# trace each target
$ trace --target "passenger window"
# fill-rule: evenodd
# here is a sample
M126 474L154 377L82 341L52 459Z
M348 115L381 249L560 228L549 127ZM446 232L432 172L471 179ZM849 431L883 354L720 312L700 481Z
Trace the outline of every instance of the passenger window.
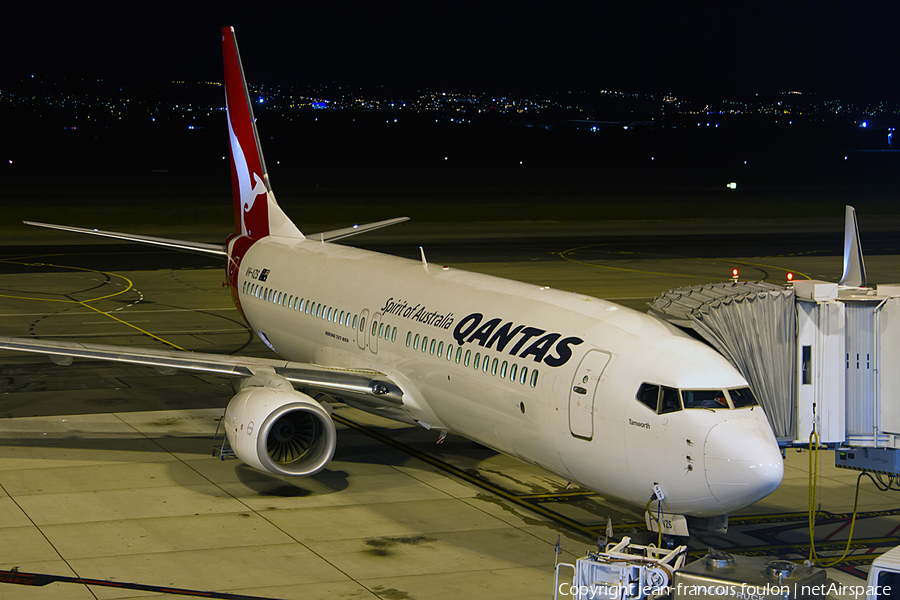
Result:
M411 344L412 335L411 331L407 333L406 344L406 345L408 348Z
M435 353L436 344L436 340L434 339L431 340L430 349L430 354L434 355Z
M508 362L507 361L503 361L500 368L500 376L501 378L505 378L507 373Z
M397 327L393 327L391 337L391 341L394 342L396 341L397 331Z
M482 368L483 372L487 373L489 369L490 360L489 356L486 355L484 358L483 366ZM496 359L494 359L495 361L496 363Z
M478 370L480 365L480 353L476 353L474 359L474 366L475 370Z
M344 311L342 311L340 312L339 323L340 325L344 325L344 315L345 315Z
M528 368L523 366L521 370L521 372L519 382L524 385L527 379Z
M357 324L358 315L354 315L353 319L353 323L352 328L356 330Z
M329 307L327 310L325 318L325 320L330 321L331 319L332 311L333 309Z
M510 380L515 382L517 370L517 366L514 362L511 366L510 371Z
M364 331L365 323L365 317L360 317L359 324L359 331L362 332ZM356 317L354 317L354 322L356 321Z
M288 304L289 308L290 306L293 302L293 296L291 295L289 295L288 300Z
M379 326L378 336L379 338L383 338L384 336L384 325L382 322Z
M468 367L470 363L471 354L471 350L466 350L464 362L464 366ZM459 362L458 359L457 362Z
M532 373L530 383L531 388L535 388L537 384L539 372L538 370L533 370Z
M422 343L422 351L423 353L427 351L428 340L428 336L423 336Z
M663 386L658 413L662 414L679 411L681 410L681 405L679 395L677 390L673 388Z
M729 408L724 392L720 390L682 390L682 398L685 409L698 408Z
M437 351L437 356L442 358L443 354L443 350L444 342L442 341L438 344Z
M461 359L462 351L462 347L458 347L456 352L455 361L458 365L460 363Z
M647 383L643 383L640 387L636 395L637 400L655 412L657 410L659 394L659 386Z
M758 405L758 403L749 387L729 390L730 397L735 408Z
M378 326L378 322L377 321L373 321L372 330L371 329L371 334L373 337L376 336Z
M413 346L414 349L418 349L419 345L419 341L420 337L419 334L416 334L414 339Z
M275 298L275 302L276 304L280 304L281 298L281 292L276 292Z
M453 346L452 344L448 344L447 353L447 359L448 361L452 359L453 351Z

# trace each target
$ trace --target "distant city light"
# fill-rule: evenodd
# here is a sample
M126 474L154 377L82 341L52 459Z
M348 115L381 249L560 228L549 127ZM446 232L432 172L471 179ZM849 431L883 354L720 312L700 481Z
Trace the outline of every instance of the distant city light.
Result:
M730 182L726 187L733 190L737 188L737 183L735 182Z
M867 128L868 124L867 121L863 121L860 125L861 128Z

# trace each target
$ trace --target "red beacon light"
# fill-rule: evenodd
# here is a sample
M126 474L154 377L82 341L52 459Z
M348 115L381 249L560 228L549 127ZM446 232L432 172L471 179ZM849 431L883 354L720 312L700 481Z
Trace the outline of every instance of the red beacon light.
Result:
M789 288L793 286L793 282L794 276L792 272L788 272L786 275L787 288L788 286Z
M739 271L737 268L733 268L732 271L732 278L731 276L732 281L736 282L738 281Z

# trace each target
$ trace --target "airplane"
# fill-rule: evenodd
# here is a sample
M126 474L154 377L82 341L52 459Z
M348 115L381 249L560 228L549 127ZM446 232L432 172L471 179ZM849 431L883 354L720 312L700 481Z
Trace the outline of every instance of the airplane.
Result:
M444 434L453 433L540 467L604 496L643 508L656 501L656 512L679 517L719 517L754 503L776 490L783 477L783 461L771 428L745 379L715 350L655 317L597 298L430 264L423 254L419 262L333 243L342 238L407 220L398 218L305 236L279 207L268 176L233 27L221 29L233 191L234 231L222 246L33 222L27 224L148 244L221 257L232 300L246 323L282 360L3 337L0 348L47 354L59 365L83 358L151 365L166 373L184 369L232 376L237 393L228 401L224 421L227 439L236 457L253 468L280 476L310 476L325 468L334 455L337 435L328 399L337 399L357 409Z

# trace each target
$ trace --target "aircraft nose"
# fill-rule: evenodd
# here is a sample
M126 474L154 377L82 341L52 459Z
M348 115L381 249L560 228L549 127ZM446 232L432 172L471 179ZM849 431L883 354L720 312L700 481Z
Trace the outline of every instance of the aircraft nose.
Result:
M712 426L705 443L705 463L707 480L711 493L721 504L724 512L740 509L761 499L773 492L782 481L784 468L781 455L767 422L754 420L730 419Z

